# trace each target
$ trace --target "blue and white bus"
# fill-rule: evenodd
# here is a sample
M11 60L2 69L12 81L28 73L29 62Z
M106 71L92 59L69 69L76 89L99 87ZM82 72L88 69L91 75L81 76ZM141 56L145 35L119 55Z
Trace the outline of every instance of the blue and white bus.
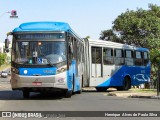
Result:
M85 56L84 76L84 80L83 82L84 86L94 86L97 90L98 91L106 91L108 88L113 87L118 89L116 90L127 90L131 88L131 86L135 86L141 84L146 83L150 81L150 68L149 51L148 49L134 46L107 41L99 40L86 39L84 40L85 44Z
M22 24L11 32L7 34L7 37L12 34L13 38L12 42L11 63L11 86L13 90L22 90L24 98L28 98L31 92L40 92L44 93L50 91L64 91L66 97L71 97L72 93L76 92L80 94L82 89L83 69L83 51L84 46L83 39L76 35L75 33L67 23L61 22L30 22ZM6 42L6 48L8 48L8 37L5 42Z
M12 35L13 37L12 43L11 76L11 85L13 90L22 90L24 98L28 98L30 92L39 92L44 93L50 91L64 91L66 97L71 97L72 93L81 93L83 87L95 87L99 91L105 91L111 87L117 88L117 90L126 90L130 89L132 85L137 85L149 82L150 80L150 68L149 51L148 49L129 45L106 41L99 40L85 39L80 38L70 27L67 23L59 22L31 22L27 23L22 24L11 32L7 34L7 36ZM9 42L8 37L5 42L5 48L8 48Z

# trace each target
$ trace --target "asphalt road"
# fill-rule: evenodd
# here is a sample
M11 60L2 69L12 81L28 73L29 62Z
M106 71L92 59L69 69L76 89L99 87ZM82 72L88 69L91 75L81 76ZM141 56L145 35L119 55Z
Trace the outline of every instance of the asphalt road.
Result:
M113 96L106 96L106 92L98 92L94 91L90 92L82 92L82 94L76 94L74 95L70 98L64 98L64 96L60 93L51 93L43 95L42 95L38 93L31 93L31 95L29 99L24 99L22 95L22 92L18 91L12 91L10 87L10 85L9 78L0 78L0 111L160 111L160 100L156 99L145 99L125 98ZM70 117L72 118L66 118L65 119L69 120L90 119L90 120L105 119L107 118L104 117L99 118L81 117L83 118L75 117L76 118ZM129 120L137 119L136 118L130 117L121 117L117 118L112 117L106 119L115 119L122 120L124 119ZM160 119L156 117L153 118L149 117L150 118L144 117L142 117L138 120L145 119L143 120L158 119L156 120ZM54 118L55 119L63 119L65 118Z

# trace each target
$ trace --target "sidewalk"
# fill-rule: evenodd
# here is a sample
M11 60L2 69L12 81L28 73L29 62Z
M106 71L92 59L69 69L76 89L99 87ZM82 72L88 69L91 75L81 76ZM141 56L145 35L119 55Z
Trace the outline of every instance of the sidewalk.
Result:
M160 99L160 96L157 96L157 92L156 89L152 90L153 89L145 89L133 88L127 91L117 91L117 90L113 88L109 88L105 93L104 95L109 96L114 96L126 98L141 98L156 99ZM82 89L84 90L82 91L87 92L96 92L96 89L92 87L86 88L88 87Z
M156 96L156 92L151 92L143 91L143 89L139 89L138 93L136 89L132 89L128 91L118 91L110 92L109 91L108 96L111 94L115 94L115 96L127 98L158 98Z

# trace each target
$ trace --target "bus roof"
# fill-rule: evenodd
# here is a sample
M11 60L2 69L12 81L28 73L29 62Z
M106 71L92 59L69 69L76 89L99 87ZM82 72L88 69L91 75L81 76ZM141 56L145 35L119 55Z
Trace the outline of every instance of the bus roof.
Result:
M70 30L72 31L68 23L62 22L29 22L27 23L23 23L18 27L13 30L13 32L28 32L32 31L30 32L35 31L65 31L65 32Z
M126 44L123 44L115 42L101 40L89 39L88 40L88 41L91 46L100 47L116 48L123 49L131 49L143 51L149 51L147 48L139 47Z

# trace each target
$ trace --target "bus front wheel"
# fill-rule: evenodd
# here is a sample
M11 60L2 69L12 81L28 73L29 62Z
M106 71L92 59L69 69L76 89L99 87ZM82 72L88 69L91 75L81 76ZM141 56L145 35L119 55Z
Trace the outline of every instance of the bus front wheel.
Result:
M23 97L25 98L29 98L29 94L30 94L28 90L23 90Z
M72 94L72 90L66 90L65 93L65 97L67 98L71 98Z

